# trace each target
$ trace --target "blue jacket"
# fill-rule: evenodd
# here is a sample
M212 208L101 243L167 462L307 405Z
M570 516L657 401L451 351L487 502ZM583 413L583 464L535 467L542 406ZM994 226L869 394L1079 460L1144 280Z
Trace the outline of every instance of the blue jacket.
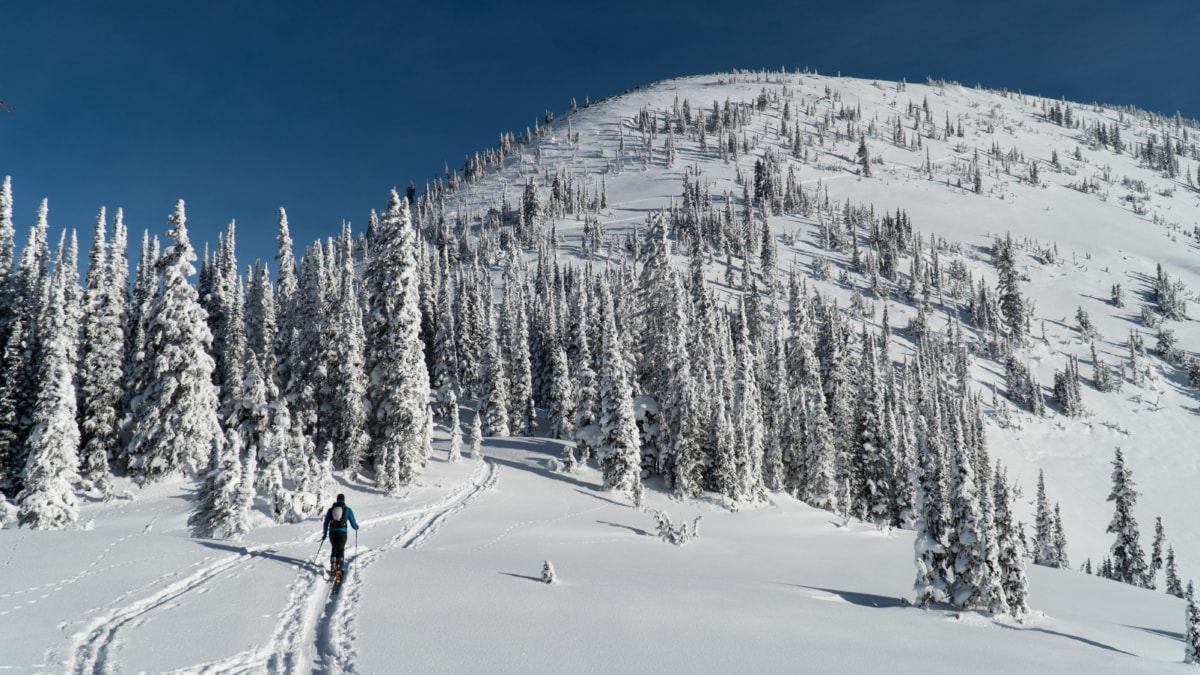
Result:
M359 529L352 509L343 503L339 505L345 510L345 519L355 530ZM323 524L323 538L327 536L331 528L332 512L333 507L330 507L326 513ZM347 532L347 528L344 526L332 528L335 531Z

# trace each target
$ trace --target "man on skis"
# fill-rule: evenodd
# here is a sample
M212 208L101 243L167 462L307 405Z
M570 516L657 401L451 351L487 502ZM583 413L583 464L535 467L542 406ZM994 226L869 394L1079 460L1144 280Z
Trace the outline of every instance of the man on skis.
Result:
M338 494L334 505L328 509L324 519L323 528L323 541L327 536L330 541L332 550L331 554L330 575L331 580L340 581L344 560L344 551L348 536L348 525L353 527L357 532L359 528L352 510L346 505L344 494Z

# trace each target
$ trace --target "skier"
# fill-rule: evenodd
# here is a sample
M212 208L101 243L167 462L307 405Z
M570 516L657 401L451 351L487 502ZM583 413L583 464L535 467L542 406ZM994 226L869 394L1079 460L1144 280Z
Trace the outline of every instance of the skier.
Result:
M324 519L323 528L323 541L327 536L330 541L332 550L331 554L330 577L332 581L340 581L344 559L344 551L348 536L347 523L357 531L359 528L352 510L346 505L344 494L338 494L334 505L328 509Z

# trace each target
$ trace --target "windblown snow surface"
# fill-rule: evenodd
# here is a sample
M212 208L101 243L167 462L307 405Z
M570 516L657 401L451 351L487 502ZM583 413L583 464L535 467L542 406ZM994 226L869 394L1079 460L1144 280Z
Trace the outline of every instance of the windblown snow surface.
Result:
M446 463L447 430L440 427L431 466L402 499L382 496L366 480L337 476L362 524L342 594L333 598L320 575L319 522L275 526L262 512L243 543L193 540L185 525L195 486L188 480L132 491L132 498L84 505L80 531L0 530L0 672L144 672L571 673L693 672L1102 673L1183 672L1184 602L1158 591L1142 590L1078 572L1029 566L1031 614L1022 621L944 608L912 608L913 533L880 531L771 492L768 502L732 510L704 500L679 502L651 480L646 503L680 521L702 516L699 537L679 547L660 540L650 514L603 490L593 467L566 474L551 469L562 445L542 439L487 439L482 460ZM802 74L745 74L678 79L644 87L559 118L517 158L457 192L446 206L451 217L478 218L506 192L514 204L529 176L546 189L548 171L568 170L595 190L604 179L610 205L599 217L610 235L640 230L648 213L680 200L684 171L698 169L714 195L742 193L733 180L772 146L785 155L781 103L771 102L743 131L752 149L726 162L685 135L677 136L678 160L668 167L659 134L649 155L632 120L643 107L662 114L678 99L711 112L713 101L752 102L764 91L787 100L808 141L809 162L789 159L806 190L884 211L906 210L921 233L946 238L943 266L954 260L995 283L987 248L1006 231L1023 243L1024 290L1036 303L1032 346L1024 355L1044 387L1074 354L1086 379L1091 357L1073 322L1077 307L1086 310L1099 333L1098 348L1110 365L1122 361L1131 328L1155 342L1138 318L1159 264L1192 291L1200 287L1200 249L1191 231L1200 220L1197 193L1182 176L1200 176L1195 159L1180 157L1180 178L1169 179L1125 153L1089 145L1081 130L1047 122L1041 98L937 83L905 85ZM1162 516L1184 580L1200 575L1200 528L1196 528L1198 397L1179 369L1148 355L1149 379L1106 395L1084 385L1085 417L1034 417L1013 407L1011 424L989 422L988 447L1022 489L1017 516L1030 524L1036 474L1044 469L1050 501L1061 503L1072 566L1108 555L1112 449L1120 445L1142 495L1136 511L1148 552L1156 516ZM927 101L937 127L947 118L965 134L924 136L921 149L868 136L874 176L855 174L856 141L836 139L838 109L854 106L886 136L895 117L911 130L907 106ZM780 268L809 270L817 252L817 222L798 216L771 217L780 245ZM1075 117L1119 126L1128 147L1174 123L1110 107L1072 104ZM1039 160L1036 186L987 158L992 146ZM577 262L581 223L570 216L558 222L561 263ZM981 357L971 367L979 390L1003 389L1003 366ZM1167 322L1188 354L1200 349L1195 301L1191 320ZM847 256L826 253L835 265L834 279L809 284L848 305L852 289L835 281ZM976 149L984 166L982 195L962 186ZM904 326L917 310L893 298L887 302L892 326ZM854 279L877 311L863 320L878 325L884 304ZM930 324L937 327L954 301L939 298ZM1124 309L1107 302L1112 285L1128 290ZM557 584L540 582L547 559L558 573ZM1056 246L1056 255L1039 262L1028 252ZM719 288L725 261L717 260L710 277ZM1069 187L1087 178L1100 186L1087 192ZM897 334L895 358L912 350Z

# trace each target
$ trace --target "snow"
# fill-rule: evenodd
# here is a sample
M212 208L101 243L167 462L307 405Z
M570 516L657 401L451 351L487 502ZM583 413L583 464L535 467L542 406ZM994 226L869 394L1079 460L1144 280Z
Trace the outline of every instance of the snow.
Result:
M68 534L5 529L0 559L0 670L19 672L423 672L427 673L696 672L1169 672L1182 669L1183 600L1082 574L1033 566L1029 571L1033 614L1023 623L976 613L909 607L914 570L912 533L848 523L777 493L761 508L733 512L700 502L679 503L649 489L648 505L678 520L704 516L699 537L676 547L657 537L653 515L603 490L600 471L583 467L571 475L550 473L543 467L562 450L557 442L534 439L488 439L481 462L446 462L447 434L439 433L439 444L424 479L399 500L338 477L363 526L348 546L349 571L340 596L331 596L320 571L327 562L327 545L318 557L320 520L291 525L271 525L262 514L244 543L190 539L185 523L192 489L185 481L151 487L132 500L85 504L82 515L95 529ZM546 560L554 561L556 584L542 584L541 571Z

